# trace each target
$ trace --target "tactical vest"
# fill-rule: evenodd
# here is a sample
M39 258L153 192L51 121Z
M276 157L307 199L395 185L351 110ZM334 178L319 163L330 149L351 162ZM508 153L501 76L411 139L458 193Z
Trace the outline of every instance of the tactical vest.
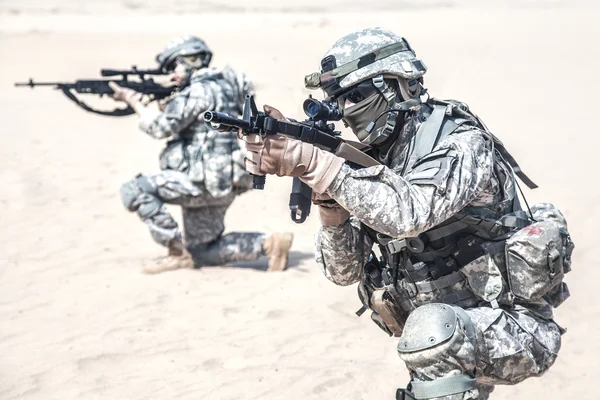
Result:
M390 335L400 336L407 317L418 306L433 302L450 304L466 308L485 305L493 307L512 307L516 303L525 305L540 302L557 306L569 295L561 276L570 270L570 258L573 246L561 213L550 205L542 205L540 213L534 206L529 213L522 210L517 193L517 184L512 172L531 188L537 187L522 171L500 141L489 132L481 120L469 111L467 106L461 102L431 99L427 104L432 110L426 120L421 124L409 149L406 172L410 172L413 167L424 162L438 163L432 153L437 144L465 124L479 128L494 144L494 171L509 196L502 202L484 207L468 206L441 224L415 237L396 239L379 233L363 225L360 234L368 234L374 243L378 243L382 256L378 260L374 252L365 266L362 281L359 285L359 294L364 306L357 314L361 315L368 307L372 310L371 319ZM547 216L549 220L560 220L560 223L548 222L540 230L543 234L537 238L538 251L531 255L531 243L522 243L529 235L518 236L518 232ZM507 267L507 257L512 260L513 271ZM514 275L524 278L515 283ZM418 183L418 178L410 181Z
M238 193L248 190L250 186L250 178L244 167L244 155L234 132L222 133L208 129L202 117L204 110L198 110L202 112L194 122L183 131L170 140L160 157L161 169L175 170L186 173L194 183L203 185L213 197L218 198L227 196L235 189ZM194 90L193 85L201 84L212 93L215 110L235 116L241 115L243 104L241 90L235 80L235 72L228 68L221 70L209 69L198 75L193 76L189 85L176 95L188 95L184 92Z

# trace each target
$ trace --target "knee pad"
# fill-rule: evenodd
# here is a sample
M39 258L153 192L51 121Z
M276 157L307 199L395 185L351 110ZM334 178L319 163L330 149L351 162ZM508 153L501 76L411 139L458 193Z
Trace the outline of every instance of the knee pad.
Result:
M416 399L426 399L440 397L451 394L462 393L475 388L477 382L472 375L475 370L475 328L469 316L461 308L439 303L431 303L419 307L410 314L406 322L402 335L398 344L398 353L418 380L411 382ZM453 371L459 371L458 375Z
M140 174L130 181L122 185L120 189L121 200L125 208L131 211L136 211L140 206L139 198L145 194L155 195L156 189L152 183L147 178Z
M455 333L459 317L453 307L445 304L431 303L416 308L409 316L405 324L398 346L398 353L410 353L432 348L448 341Z
M135 201L139 196L142 193L135 183L135 180L124 183L120 188L120 194L123 206L130 211L136 211L136 206L134 205Z

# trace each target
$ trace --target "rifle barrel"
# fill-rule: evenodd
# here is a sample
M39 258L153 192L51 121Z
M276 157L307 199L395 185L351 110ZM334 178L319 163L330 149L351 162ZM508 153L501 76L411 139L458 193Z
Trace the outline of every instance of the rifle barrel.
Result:
M246 121L232 117L224 113L214 112L209 111L204 113L204 121L211 124L212 128L216 128L221 125L229 127L233 127L240 128L245 131L252 129L250 123Z
M29 87L33 88L36 86L57 86L63 84L59 82L35 82L31 79L30 78L28 82L20 82L14 83L14 86L17 87L29 86Z

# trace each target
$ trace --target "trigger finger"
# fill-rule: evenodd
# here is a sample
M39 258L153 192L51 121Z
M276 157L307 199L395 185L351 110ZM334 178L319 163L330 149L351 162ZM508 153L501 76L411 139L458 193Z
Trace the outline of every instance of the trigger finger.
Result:
M112 81L108 82L109 87L115 92L116 92L122 89L119 85Z

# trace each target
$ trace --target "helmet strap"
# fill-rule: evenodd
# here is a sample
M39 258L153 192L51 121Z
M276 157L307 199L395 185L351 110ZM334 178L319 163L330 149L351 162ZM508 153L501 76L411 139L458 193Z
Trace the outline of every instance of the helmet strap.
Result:
M372 78L372 82L386 100L387 102L389 112L387 113L385 125L382 127L371 133L364 139L360 142L373 146L380 145L387 141L397 129L396 129L398 121L404 121L406 113L406 105L411 107L418 104L408 104L404 101L403 96L398 96L398 89L389 85L385 80L383 75L381 74ZM412 100L410 97L406 100ZM392 110L399 110L397 111L390 111ZM373 120L373 127L375 123Z

